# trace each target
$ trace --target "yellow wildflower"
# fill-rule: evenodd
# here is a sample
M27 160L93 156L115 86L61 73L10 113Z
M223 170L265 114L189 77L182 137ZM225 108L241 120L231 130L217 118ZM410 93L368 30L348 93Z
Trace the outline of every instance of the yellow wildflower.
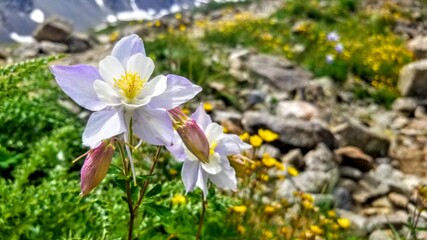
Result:
M191 111L187 108L183 108L182 110L184 114L188 115L190 112Z
M184 196L180 194L175 194L172 199L172 203L173 205L184 204L186 203L186 199L185 196Z
M311 225L310 228L311 231L316 235L320 235L324 234L324 230L319 227L320 226L315 225Z
M275 165L277 162L278 161L274 158L269 156L271 155L268 154L264 154L262 160L262 162L265 166L270 167L275 166Z
M169 172L170 175L177 175L178 171L175 169L170 169Z
M296 176L300 174L299 173L298 171L295 167L291 166L288 166L287 169L288 174L292 176Z
M212 107L214 106L210 103L207 102L203 104L203 106L204 110L208 112L212 111L214 107Z
M327 213L328 217L333 218L337 217L336 216L336 212L333 210L329 210Z
M266 207L265 205L264 212L269 215L275 212L276 210L276 208L270 205L267 205Z
M108 39L112 42L116 41L120 35L119 31L115 31L111 33L109 37L111 39Z
M277 169L282 171L285 170L285 166L280 162L277 161L275 164L275 166Z
M161 21L157 20L156 20L154 24L155 24L156 27L160 27L161 25Z
M246 132L244 133L239 136L242 141L247 141L248 140L250 136L248 132Z
M175 18L179 20L180 19L182 18L182 14L181 13L177 13L176 15L175 13Z
M313 209L313 205L310 201L304 200L303 202L302 200L302 205L304 209L309 210Z
M266 142L271 142L277 140L279 137L279 135L267 129L266 130L262 129L259 129L258 131L258 135Z
M261 174L260 178L261 178L262 181L267 182L268 182L270 178L269 177L267 174Z
M307 193L302 193L301 195L301 199L306 200L310 202L313 202L314 200L313 196L311 194Z
M179 27L180 32L181 31L185 31L186 30L186 26L181 24Z
M345 218L338 218L337 221L338 224L341 228L346 229L350 227L351 225L351 223L349 219Z
M257 135L252 135L254 136L251 136L249 140L250 144L254 147L260 147L263 142L262 138Z
M243 226L239 224L237 227L237 229L238 233L243 234L246 232L246 228Z
M237 206L233 206L231 209L232 211L240 214L243 214L247 211L247 207L244 205L239 205Z
M268 238L272 238L273 237L273 233L271 231L265 230L263 233L264 237L268 239Z

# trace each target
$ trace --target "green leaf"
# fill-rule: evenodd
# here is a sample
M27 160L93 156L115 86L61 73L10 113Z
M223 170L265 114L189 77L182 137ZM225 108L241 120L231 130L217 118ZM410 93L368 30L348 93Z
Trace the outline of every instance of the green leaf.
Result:
M146 211L154 215L162 217L166 217L170 215L171 214L171 210L168 208L164 206L154 204L154 203L150 204L145 204L144 207Z
M161 184L157 184L149 190L145 195L145 197L149 198L159 194L159 192L160 194L162 190L162 186Z

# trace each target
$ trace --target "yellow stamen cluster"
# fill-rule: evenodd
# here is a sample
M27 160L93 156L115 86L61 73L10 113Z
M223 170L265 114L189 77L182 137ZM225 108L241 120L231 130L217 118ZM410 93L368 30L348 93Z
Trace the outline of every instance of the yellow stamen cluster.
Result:
M214 154L216 152L214 151L217 145L217 143L215 142L213 142L210 147L209 152L209 154L210 156Z
M136 73L127 72L118 79L114 79L115 83L114 87L119 88L122 92L127 101L133 101L141 92L146 82L146 79L141 79L140 74Z

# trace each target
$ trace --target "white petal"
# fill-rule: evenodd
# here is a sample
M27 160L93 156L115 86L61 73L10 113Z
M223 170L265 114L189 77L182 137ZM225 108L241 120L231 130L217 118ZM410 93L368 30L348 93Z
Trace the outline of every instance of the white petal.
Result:
M207 163L202 163L202 168L207 172L210 174L217 174L222 170L221 163L221 158L219 154L217 153L213 153L215 154L211 154L209 158L209 162Z
M226 157L222 157L221 164L222 162L222 171L217 174L209 174L208 178L218 187L227 190L229 189L235 191L237 190L237 183L235 171L230 165L229 161Z
M199 162L187 161L185 161L181 172L182 179L186 190L186 193L190 192L195 188L199 175Z
M112 109L99 111L94 113L90 116L89 120L83 134L83 144L92 148L94 148L98 146L102 140L113 137L126 131L125 124L123 118L123 113L122 109L116 109Z
M223 156L227 156L240 153L245 150L251 149L251 145L248 144L242 141L237 135L231 134L223 134L223 137L222 137L218 140L217 145L215 149L215 153L216 152Z
M136 34L132 34L132 35L125 37L124 37L119 41L117 42L112 51L112 56L116 57L120 62L121 62L122 66L126 66L127 64L128 59L133 55L139 53L141 53L145 55L145 51L143 42L141 38L137 35Z
M136 134L143 140L151 144L158 145L171 145L174 138L174 132L173 128L172 123L168 114L167 110L163 109L154 109L147 107L142 107L134 110L133 121L133 129Z
M186 156L187 160L192 161L199 161L199 159L190 151L189 151L187 147L186 148L184 144L184 152Z
M204 171L200 166L199 168L199 172L197 181L196 186L200 188L203 192L204 196L205 201L208 194L208 185L207 187L208 181L208 173Z
M121 98L122 98L120 94L117 92L115 88L105 82L100 80L96 80L93 85L96 94L101 101L105 104L109 106L118 106L122 104Z
M212 121L210 117L205 111L202 104L200 104L200 105L196 110L191 116L191 118L195 120L202 129L202 130L206 131L208 125L212 123Z
M152 79L151 81L147 82L138 98L145 98L149 97L151 101L151 98L157 96L161 94L166 90L167 84L167 80L165 76L161 75L159 75Z
M99 70L100 74L105 82L109 84L110 86L114 86L115 84L114 79L120 79L125 73L124 69L119 60L112 56L108 56L99 62Z
M210 144L211 144L219 140L219 138L221 138L223 134L223 127L216 123L212 123L208 125L205 131L206 136Z
M186 159L185 148L183 143L177 132L174 132L174 138L172 142L172 145L167 145L165 146L169 152L173 155L178 162L182 162Z
M126 70L127 68L127 72L134 73L138 73L142 80L143 79L148 80L152 74L154 70L155 66L154 63L151 58L147 57L143 54L142 53L138 53L136 54L131 56L128 60Z

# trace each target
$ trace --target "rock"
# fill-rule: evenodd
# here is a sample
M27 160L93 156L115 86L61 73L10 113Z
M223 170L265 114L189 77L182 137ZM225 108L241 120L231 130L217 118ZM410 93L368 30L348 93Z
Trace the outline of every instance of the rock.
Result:
M364 175L362 179L358 182L358 186L352 195L353 199L360 204L363 204L372 199L374 199L378 197L386 195L390 190L390 187L385 183L381 182L374 178L368 175Z
M346 188L342 187L337 187L336 189L335 187L333 194L335 201L336 204L335 207L341 209L350 210L353 208L352 199L350 191Z
M271 85L276 88L280 90L289 91L293 91L297 89L301 89L308 85L308 80L312 79L312 74L295 65L288 60L280 57L268 55L254 55L249 58L248 63L248 68L253 72L265 80Z
M427 59L421 60L405 65L401 70L399 79L398 84L398 88L402 96L414 97L423 98L427 98Z
M89 35L81 33L76 33L72 35L66 42L68 46L68 51L71 53L77 53L86 51L90 49L94 46L95 43L94 42L90 37Z
M408 97L402 97L404 98L399 98L395 100L392 106L392 109L395 111L402 113L407 116L412 116L418 104L417 103L416 99Z
M361 171L366 172L374 168L374 162L373 158L366 154L362 152L359 148L350 146L346 146L348 147L343 147L336 150L335 149L335 154L336 154L341 157L342 161L340 165L349 166L359 169Z
M371 232L376 229L379 229L392 226L397 229L400 229L403 225L407 223L408 219L408 214L403 211L399 210L395 212L387 215L381 215L370 217L366 225L366 229L370 232Z
M391 202L390 201L387 197L381 197L381 198L374 200L371 205L374 207L383 208L391 208L393 207Z
M378 157L387 156L390 144L389 139L385 137L371 131L371 130L354 120L348 120L348 121L336 127L333 132L338 135L337 137L339 140L340 146L353 146L357 147L361 149L366 153L371 156Z
M33 33L33 36L36 40L41 41L45 40L46 41L59 42L64 43L71 35L73 31L73 24L68 20L61 17L54 16L49 18L44 22L36 27Z
M366 208L361 209L360 213L366 216L386 215L387 215L393 212L393 209L389 208L379 207L368 207Z
M340 174L343 177L349 178L356 181L361 179L363 175L363 174L359 169L347 166L341 166L340 168L339 166Z
M369 235L369 240L394 240L394 236L392 231L390 230L385 230L377 229Z
M414 116L416 117L414 118L425 119L427 118L426 110L426 107L424 106L418 106L415 110Z
M13 55L20 59L27 59L36 57L41 53L40 46L38 43L33 43L35 44L24 44L20 45L17 49L14 50Z
M42 41L41 43L40 41L40 48L43 53L48 54L53 54L62 53L66 52L68 47L64 44L62 43L58 43L46 41Z
M292 149L281 158L281 161L286 164L290 164L297 167L298 168L302 168L304 165L303 156L301 150L297 148L298 149Z
M10 57L11 53L9 49L3 48L1 48L0 51L0 59L5 60L6 60Z
M388 197L391 203L397 207L404 208L406 208L409 202L409 200L405 195L393 192L392 192L388 194Z
M261 157L265 154L269 154L268 155L274 158L279 158L280 156L280 150L273 146L268 144L263 144L258 150L257 154L259 158L263 158Z
M236 111L225 111L217 110L212 113L212 119L213 117L214 121L219 122L226 120L230 120L234 122L240 122L242 118L242 114Z
M298 101L294 100L296 101L280 101L277 106L276 111L277 116L285 118L297 118L305 120L308 120L319 117L319 112L318 108L314 105L310 103L303 101Z
M304 192L315 193L319 193L334 189L333 188L337 182L339 178L338 170L335 168L327 172L314 171L309 170L302 172L297 176L292 178L297 188L298 189Z
M350 179L345 179L341 178L338 184L338 186L346 189L351 193L355 191L358 187L357 183L354 181Z
M304 160L306 167L307 170L320 171L328 171L332 169L337 167L337 163L335 155L329 149L325 144L321 143L319 143L316 148L316 149L310 151L304 156Z
M256 132L260 128L268 128L280 135L280 143L301 148L312 149L319 143L325 143L328 148L333 148L335 145L335 141L334 137L330 131L320 123L315 121L305 121L297 119L283 119L272 116L268 113L263 112L247 111L243 116L242 123L245 129L250 132Z
M423 36L419 35L420 36L417 36L408 42L408 49L413 52L415 57L418 59L422 59L427 58L427 36Z

